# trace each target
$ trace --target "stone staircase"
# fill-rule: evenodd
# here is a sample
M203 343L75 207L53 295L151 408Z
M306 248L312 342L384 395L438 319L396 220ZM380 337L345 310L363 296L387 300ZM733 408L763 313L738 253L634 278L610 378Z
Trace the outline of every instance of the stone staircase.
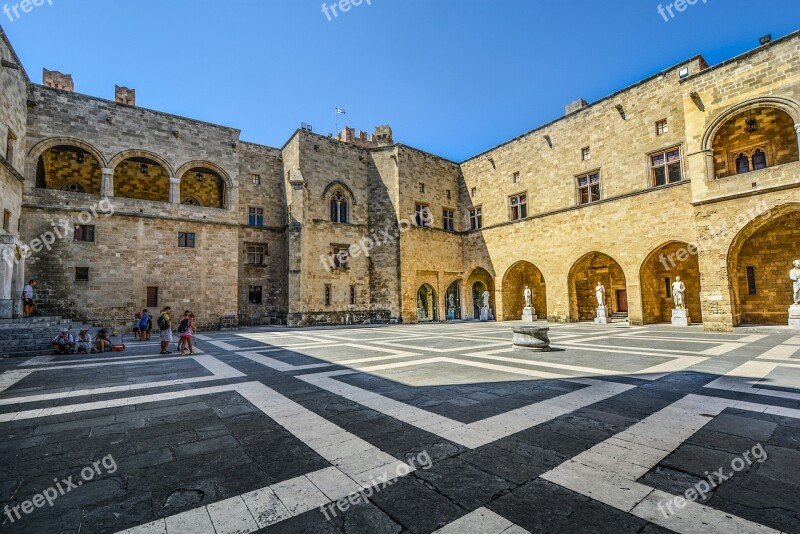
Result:
M75 336L81 328L88 328L81 323L55 316L39 316L25 319L0 319L0 357L30 357L51 354L50 342L62 329L66 328Z

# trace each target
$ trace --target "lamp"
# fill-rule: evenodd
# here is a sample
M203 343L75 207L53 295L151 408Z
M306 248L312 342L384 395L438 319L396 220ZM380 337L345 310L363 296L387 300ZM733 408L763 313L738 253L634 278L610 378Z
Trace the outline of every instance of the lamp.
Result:
M78 164L83 164L84 162L84 155L82 152L78 152L76 155L76 160Z
M142 174L147 174L149 169L148 165L144 163L142 163L140 167L140 170Z
M759 128L758 120L752 117L752 110L750 110L748 117L749 117L746 123L746 131L751 134L757 132Z
M202 183L204 179L203 176L203 174L201 172L197 172L196 175L196 180L198 183Z

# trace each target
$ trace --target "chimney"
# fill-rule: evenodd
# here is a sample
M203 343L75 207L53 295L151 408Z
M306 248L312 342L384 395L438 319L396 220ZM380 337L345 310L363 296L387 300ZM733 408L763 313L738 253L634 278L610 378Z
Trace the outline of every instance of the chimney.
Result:
M130 89L126 87L115 85L115 102L130 106L136 106L136 94L135 89Z
M62 73L57 71L50 71L45 68L43 71L43 85L49 87L70 92L74 92L74 83L71 75Z
M581 98L571 103L566 106L565 111L566 115L573 113L582 109L588 106L588 103L582 98Z

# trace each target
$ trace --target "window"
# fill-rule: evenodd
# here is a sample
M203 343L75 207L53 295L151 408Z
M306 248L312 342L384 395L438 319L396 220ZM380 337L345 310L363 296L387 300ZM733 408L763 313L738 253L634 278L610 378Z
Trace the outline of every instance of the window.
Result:
M737 156L735 161L737 174L742 174L750 172L750 163L747 154L742 153Z
M10 226L11 212L8 210L4 210L3 217L3 225L2 227L5 232L10 233Z
M421 193L425 193L425 184L423 183L419 183L419 192Z
M515 184L517 184L521 182L521 176L519 172L515 172L512 177L512 182Z
M475 198L477 195L477 189L476 187L472 187L471 190L471 197Z
M262 266L266 264L267 249L267 245L246 245L247 263L249 265L253 265Z
M657 122L656 123L656 134L660 136L665 134L669 132L668 126L667 119L664 119Z
M444 209L443 212L443 229L450 232L454 231L454 210Z
M178 233L178 244L179 248L195 248L195 233L186 233L180 232L182 233Z
M83 193L85 192L84 187L74 181L63 186L62 189L64 191L76 193Z
M757 290L755 276L755 270L754 266L746 266L746 273L747 277L748 291L749 295L757 295Z
M672 287L671 278L666 276L664 280L665 284L666 294L666 298L672 298Z
M325 306L331 306L332 304L332 289L331 284L325 284L324 289L324 302Z
M249 304L262 304L263 300L263 286L249 286L248 299Z
M511 220L514 221L526 218L527 216L527 194L521 194L510 197L511 215Z
M264 225L264 208L248 207L248 225L251 226L259 226L259 227Z
M147 287L146 292L146 308L157 308L158 304L159 288L157 287Z
M349 266L349 246L343 245L334 245L332 248L333 266L337 269L342 269L346 270Z
M428 206L420 204L416 204L415 211L415 222L416 226L423 227L430 227L432 222L432 218L430 210Z
M451 190L447 189L449 190L446 190L446 197L449 201L451 198Z
M591 159L591 152L590 147L585 147L581 149L581 157L583 161L587 161Z
M753 171L763 169L767 167L766 153L762 149L758 149L753 153L752 160L752 167Z
M13 167L15 152L14 154L15 144L17 138L14 132L9 127L7 135L6 154L5 158Z
M578 190L578 196L579 204L582 205L592 203L600 200L600 173L591 173L577 178Z
M681 181L682 177L680 149L674 149L668 151L650 156L651 164L652 186L660 186Z
M357 297L356 286L350 286L350 300L349 298L350 305L356 305L357 299Z
M338 223L346 224L348 220L347 202L344 195L341 191L336 191L331 198L330 204L331 222Z
M75 267L75 281L89 281L89 267Z
M95 242L95 226L91 225L75 225L74 230L74 242Z
M253 174L252 177L252 181L253 185L261 185L261 176L258 174Z
M469 210L470 226L471 230L477 230L482 228L483 221L482 216L482 207L477 207Z

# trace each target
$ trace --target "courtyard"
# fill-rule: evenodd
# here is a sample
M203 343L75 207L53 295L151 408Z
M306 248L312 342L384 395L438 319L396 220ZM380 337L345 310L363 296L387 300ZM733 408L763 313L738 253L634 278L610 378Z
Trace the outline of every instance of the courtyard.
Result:
M249 533L253 532L478 533L571 532L800 532L800 473L800 337L788 330L751 329L721 334L692 327L550 324L551 352L512 351L512 323L465 323L288 329L267 327L199 334L196 357L160 356L157 342L130 342L124 354L0 359L0 502L3 532Z

